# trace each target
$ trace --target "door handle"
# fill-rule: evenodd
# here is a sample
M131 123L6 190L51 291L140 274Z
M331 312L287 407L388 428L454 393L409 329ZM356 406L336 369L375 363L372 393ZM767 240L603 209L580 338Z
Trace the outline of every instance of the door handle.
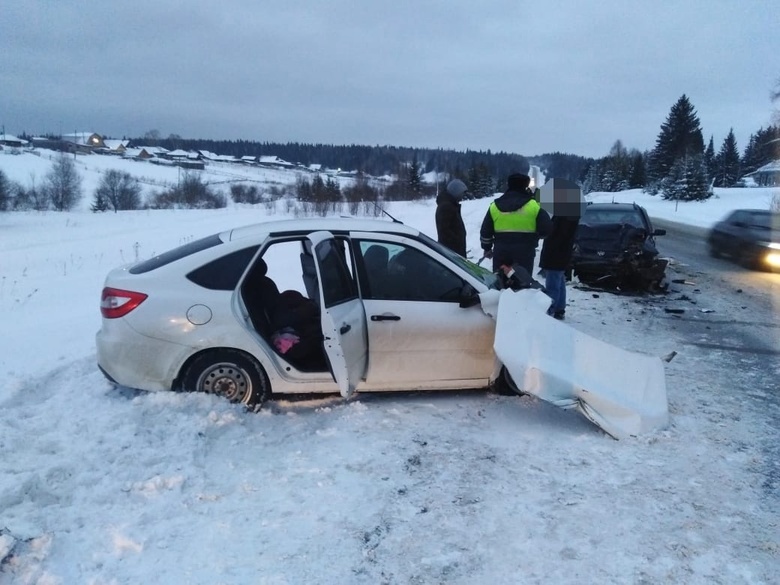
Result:
M371 321L400 321L400 316L394 315L373 315L370 317Z
M351 325L345 323L345 324L342 325L340 329L340 334L345 334L351 330Z

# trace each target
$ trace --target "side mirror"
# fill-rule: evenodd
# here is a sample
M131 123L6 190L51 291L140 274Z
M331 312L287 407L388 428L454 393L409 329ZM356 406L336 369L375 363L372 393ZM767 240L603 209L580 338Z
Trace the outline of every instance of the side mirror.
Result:
M666 229L656 229L653 231L653 235L655 236L659 236L666 235L667 231Z
M480 302L478 294L475 288L466 282L460 290L459 299L459 306L462 308L468 308L479 304Z

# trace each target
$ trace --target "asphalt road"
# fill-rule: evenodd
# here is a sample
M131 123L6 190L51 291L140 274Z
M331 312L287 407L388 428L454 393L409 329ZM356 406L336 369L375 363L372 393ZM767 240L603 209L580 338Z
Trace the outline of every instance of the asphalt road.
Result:
M748 409L761 424L752 429L763 453L761 467L763 486L773 503L780 500L780 370L780 274L751 271L728 260L711 258L706 247L707 230L654 219L655 227L667 229L667 235L655 237L661 256L671 258L666 277L670 280L669 293L657 301L663 308L664 331L685 356L700 377L707 381L708 391L700 400L738 400L739 410Z

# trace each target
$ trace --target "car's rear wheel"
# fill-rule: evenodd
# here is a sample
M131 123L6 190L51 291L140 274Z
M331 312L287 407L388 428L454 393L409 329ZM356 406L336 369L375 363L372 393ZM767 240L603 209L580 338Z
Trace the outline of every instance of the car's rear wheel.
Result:
M223 349L207 352L196 357L188 367L182 379L182 389L186 391L204 392L219 395L232 402L250 406L262 403L270 396L270 384L266 375L259 363L242 352L235 350Z

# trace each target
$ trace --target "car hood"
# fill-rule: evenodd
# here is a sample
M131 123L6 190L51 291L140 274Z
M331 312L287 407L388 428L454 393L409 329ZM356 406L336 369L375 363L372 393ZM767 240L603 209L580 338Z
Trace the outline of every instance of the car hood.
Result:
M551 318L546 313L550 300L546 294L537 290L483 292L480 296L485 312L496 320L494 347L497 356L508 370L519 389L565 409L575 409L614 438L636 436L664 427L668 424L668 406L663 363L660 357L628 351L585 334L562 322ZM604 364L621 364L621 368L607 368Z

